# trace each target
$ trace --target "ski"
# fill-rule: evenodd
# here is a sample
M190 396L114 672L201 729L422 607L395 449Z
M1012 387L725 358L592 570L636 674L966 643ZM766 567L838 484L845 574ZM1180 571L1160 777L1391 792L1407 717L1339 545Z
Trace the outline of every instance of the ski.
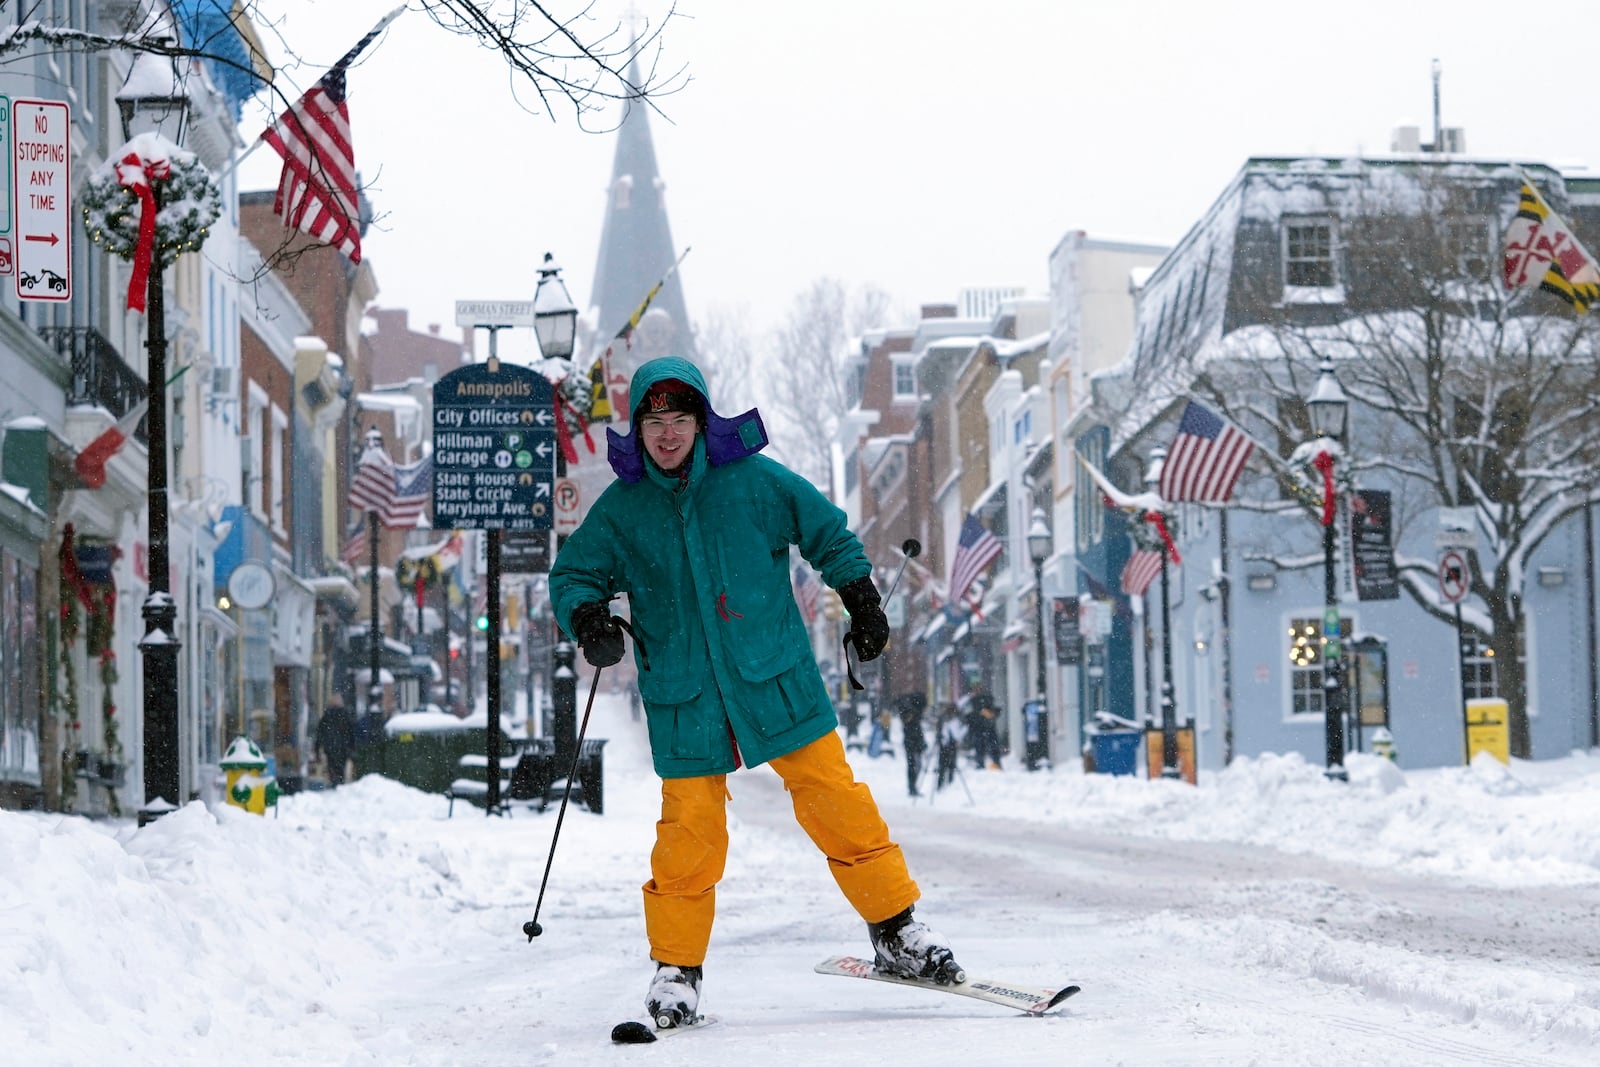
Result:
M611 1031L611 1041L620 1044L640 1044L649 1043L686 1033L705 1029L716 1024L717 1017L709 1015L699 1015L693 1021L666 1028L655 1027L642 1022L631 1020L617 1024Z
M1016 1009L1030 1015L1044 1015L1081 990L1076 984L1055 988L969 977L960 983L941 985L928 980L907 978L879 972L871 961L848 956L836 956L823 961L814 967L815 973L866 979L967 997Z

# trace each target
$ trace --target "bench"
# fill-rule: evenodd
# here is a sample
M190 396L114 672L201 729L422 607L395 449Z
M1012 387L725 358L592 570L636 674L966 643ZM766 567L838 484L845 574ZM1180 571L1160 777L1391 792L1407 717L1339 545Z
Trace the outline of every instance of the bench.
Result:
M558 766L553 739L542 738L518 743L518 757L511 774L509 797L516 801L541 803L541 808L564 794L567 774L572 766L568 763ZM580 746L576 777L573 783L573 796L595 814L603 814L603 750L608 739L584 739Z
M459 798L481 806L486 805L488 792L488 758L486 754L469 753L460 757L457 767L462 776L455 778L446 789L445 794L449 801L446 817L453 817L454 800ZM514 755L500 757L500 796L503 800L510 799L510 789L512 778L508 773L517 760Z

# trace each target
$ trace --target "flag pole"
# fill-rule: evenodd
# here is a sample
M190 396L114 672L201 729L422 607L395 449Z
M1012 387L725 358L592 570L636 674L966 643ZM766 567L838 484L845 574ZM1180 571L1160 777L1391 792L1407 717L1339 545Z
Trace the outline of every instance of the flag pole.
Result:
M658 281L645 295L641 302L615 334L613 334L589 371L592 378L595 364L599 366L601 372L602 386L606 391L609 402L609 379L611 354L618 339L630 336L658 293L663 289L691 250L693 246L686 246L684 250ZM614 410L611 417L618 417Z
M406 10L406 5L400 5L388 13L352 48L336 63L328 69L335 70L348 66L401 14ZM221 170L213 175L214 180L220 182L224 180L264 143L264 137L273 127L269 124L245 150L232 160Z

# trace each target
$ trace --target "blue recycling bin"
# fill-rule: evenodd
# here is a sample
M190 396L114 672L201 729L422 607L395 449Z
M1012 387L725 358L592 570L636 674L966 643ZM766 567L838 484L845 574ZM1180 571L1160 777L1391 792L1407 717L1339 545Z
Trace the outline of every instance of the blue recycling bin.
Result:
M1131 776L1137 774L1139 744L1143 735L1137 731L1109 731L1097 733L1093 736L1093 753L1096 772L1114 775Z

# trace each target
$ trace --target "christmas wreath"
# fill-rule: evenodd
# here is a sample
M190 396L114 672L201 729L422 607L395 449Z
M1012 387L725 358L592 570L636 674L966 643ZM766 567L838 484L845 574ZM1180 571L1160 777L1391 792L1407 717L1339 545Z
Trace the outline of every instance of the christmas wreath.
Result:
M166 268L182 253L200 248L222 211L220 190L205 166L193 155L154 134L141 134L89 174L80 197L86 233L93 242L135 265L134 280L129 289L129 307L143 310L143 284L149 270Z

